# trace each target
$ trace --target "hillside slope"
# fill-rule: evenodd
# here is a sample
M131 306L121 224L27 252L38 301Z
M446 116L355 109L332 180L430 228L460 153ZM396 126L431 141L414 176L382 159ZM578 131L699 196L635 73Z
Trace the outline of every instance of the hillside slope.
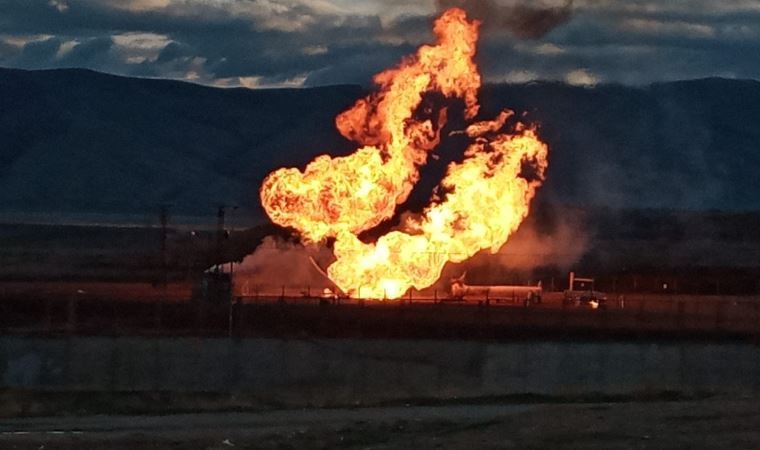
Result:
M172 203L174 213L210 216L218 203L241 205L241 213L254 220L262 217L256 190L265 175L279 166L302 166L319 153L345 154L353 148L334 131L334 116L364 93L359 86L339 86L309 89L271 90L220 89L173 81L125 78L81 70L23 71L0 68L0 212L113 213L147 213L163 203ZM750 210L760 209L760 185L754 178L760 166L760 127L760 82L708 79L651 85L640 88L617 86L575 87L554 83L485 86L480 94L485 118L505 107L526 112L529 120L541 123L541 134L551 147L548 181L540 194L545 201L583 206ZM436 180L431 178L416 191L413 199L424 202Z

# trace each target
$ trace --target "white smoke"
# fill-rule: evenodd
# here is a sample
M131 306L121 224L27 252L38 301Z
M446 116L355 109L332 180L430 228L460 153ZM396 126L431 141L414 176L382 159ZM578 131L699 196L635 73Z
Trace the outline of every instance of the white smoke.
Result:
M311 259L324 268L334 260L331 250L323 245L315 245L305 246L301 244L284 241L268 235L251 255L246 256L240 264L235 267L234 281L237 291L243 296L266 295L280 295L284 287L286 295L317 295L326 288L332 287L331 282L314 266Z

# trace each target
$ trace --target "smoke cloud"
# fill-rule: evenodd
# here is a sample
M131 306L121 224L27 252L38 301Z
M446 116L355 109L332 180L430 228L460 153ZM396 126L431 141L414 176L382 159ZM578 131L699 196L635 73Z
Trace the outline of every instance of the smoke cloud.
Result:
M449 268L448 277L454 277L467 272L466 282L473 284L522 284L535 283L539 280L533 278L536 269L551 268L562 273L572 270L583 257L592 245L594 231L589 228L588 219L584 211L557 206L537 205L515 234L510 237L508 242L495 254L484 251L465 262Z
M437 5L440 10L457 7L465 9L469 15L483 22L483 27L487 30L507 30L515 36L522 39L536 39L540 38L555 28L569 21L573 13L573 0L568 0L560 6L546 7L522 4L504 5L495 0L437 0Z
M562 218L557 218L549 229L533 216L531 220L526 220L525 226L521 227L499 251L497 255L504 263L508 267L516 269L532 269L543 266L554 266L566 271L580 260L588 248L591 237L583 212L567 208L562 210Z
M315 268L310 258L314 259L321 267L325 267L334 260L331 250L321 245L306 246L296 243L288 242L268 235L252 254L246 256L235 270L235 285L240 295L248 296L261 295L280 295L284 287L286 296L297 296L305 294L318 295L325 288L332 288L333 284Z

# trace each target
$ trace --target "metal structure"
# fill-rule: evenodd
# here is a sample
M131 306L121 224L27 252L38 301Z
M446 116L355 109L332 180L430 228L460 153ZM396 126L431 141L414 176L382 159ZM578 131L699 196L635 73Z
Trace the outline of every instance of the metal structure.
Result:
M474 298L483 300L487 302L494 301L498 302L505 301L510 301L514 303L522 302L526 306L540 303L543 295L543 290L541 282L534 286L516 285L467 285L464 280L467 273L463 273L460 277L455 278L451 280L451 296L453 299L464 300L467 298Z
M586 307L593 309L606 308L607 304L607 297L605 293L595 290L595 282L594 278L588 278L576 277L574 272L570 272L568 288L564 293L563 304L567 306Z

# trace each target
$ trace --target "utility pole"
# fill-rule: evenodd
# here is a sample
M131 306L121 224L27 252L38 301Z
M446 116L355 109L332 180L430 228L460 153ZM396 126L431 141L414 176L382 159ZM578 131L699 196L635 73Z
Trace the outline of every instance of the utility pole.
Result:
M160 208L161 239L161 261L163 276L162 281L165 287L168 282L168 261L167 246L168 224L168 220L169 216L168 211L170 205L164 204Z
M214 297L219 302L221 296L227 302L228 312L228 337L232 339L233 333L234 320L233 299L233 262L230 260L230 272L226 276L222 273L222 269L225 257L223 250L224 240L228 237L225 228L225 221L226 205L220 205L217 210L217 237L215 269L215 290ZM230 206L234 212L238 206Z
M216 259L215 257L216 263L215 271L219 273L221 269L224 257L224 241L226 237L225 222L225 217L227 208L231 208L231 213L238 209L238 206L219 205L217 212L217 232Z
M225 211L226 205L219 205L217 213L217 236L216 250L215 261L216 265L215 270L218 275L221 269L221 263L223 258L222 249L224 237L224 233Z
M169 209L170 205L166 204L160 205L161 244L161 264L162 276L163 298L156 303L154 314L154 325L156 330L160 332L162 325L162 315L163 303L168 301L168 254L167 241L168 231Z
M233 292L232 283L232 262L230 273L226 275L223 271L223 266L225 258L225 253L224 242L227 237L225 226L225 216L227 208L232 208L232 211L236 210L238 206L228 206L223 204L218 206L217 211L216 250L215 250L213 278L214 276L214 285L212 297L218 301L223 298L230 303L231 308L231 297Z

